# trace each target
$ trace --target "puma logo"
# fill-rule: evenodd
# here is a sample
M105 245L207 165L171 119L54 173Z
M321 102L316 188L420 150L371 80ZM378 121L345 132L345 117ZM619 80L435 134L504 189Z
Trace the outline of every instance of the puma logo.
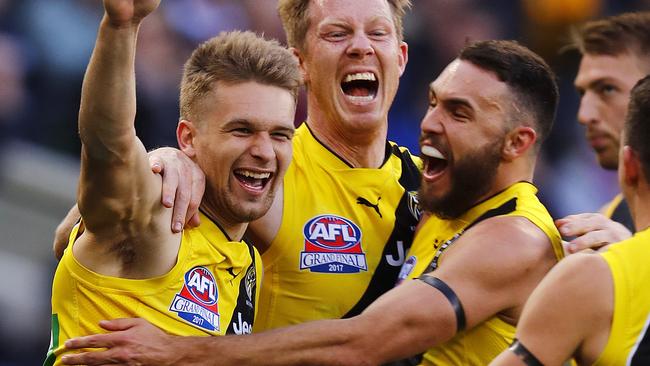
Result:
M228 267L226 271L232 276L232 279L229 281L232 282L241 272L235 274L234 271L233 267Z
M366 199L362 197L358 197L356 204L360 204L373 208L379 216L380 218L384 218L380 212L379 207L379 202L381 199L381 197L379 197L376 204L372 204L371 202Z

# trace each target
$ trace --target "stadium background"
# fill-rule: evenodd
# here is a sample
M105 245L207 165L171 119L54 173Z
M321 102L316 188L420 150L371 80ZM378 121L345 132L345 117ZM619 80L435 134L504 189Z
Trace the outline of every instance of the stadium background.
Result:
M51 249L53 230L74 201L78 171L79 144L76 123L81 81L93 44L102 10L101 0L0 0L0 342L0 366L41 365L49 340L50 294L51 279L56 265ZM577 63L576 55L559 53L558 49L566 42L567 29L571 24L604 15L650 8L650 0L413 0L414 10L405 18L405 37L409 45L409 63L390 115L389 138L416 151L419 122L427 107L427 85L453 57L466 40L501 38L516 39L544 56L560 76L561 104L554 130L543 150L536 177L544 201L556 218L571 213L596 210L616 192L615 175L598 169L594 157L583 138L583 129L576 123L577 97L572 85ZM138 104L137 131L147 147L175 145L174 130L178 117L177 97L182 63L197 44L223 30L251 29L284 41L283 32L275 11L276 0L163 0L160 9L146 20L141 30L137 56ZM304 105L296 120L304 118Z

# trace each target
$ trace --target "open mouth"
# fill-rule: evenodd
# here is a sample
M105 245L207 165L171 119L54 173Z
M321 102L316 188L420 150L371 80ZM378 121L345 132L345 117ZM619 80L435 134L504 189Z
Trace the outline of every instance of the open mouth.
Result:
M271 179L273 173L267 172L255 172L248 170L242 169L238 169L234 171L235 178L246 188L253 191L260 191L264 190L268 183Z
M421 146L421 152L423 156L424 168L423 173L424 177L428 180L432 180L436 179L441 176L444 172L448 165L448 161L446 157L437 149L433 147L428 145Z
M346 96L354 101L367 102L371 101L376 97L378 89L378 82L375 74L371 72L361 72L348 74L343 78L341 84L341 89Z

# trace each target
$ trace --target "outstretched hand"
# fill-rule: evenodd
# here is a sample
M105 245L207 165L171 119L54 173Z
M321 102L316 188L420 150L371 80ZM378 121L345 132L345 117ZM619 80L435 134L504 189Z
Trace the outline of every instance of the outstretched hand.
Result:
M102 365L111 364L134 365L175 365L180 364L182 357L181 347L177 348L173 347L173 338L182 341L183 337L175 337L168 335L145 320L140 318L125 318L106 321L101 321L99 325L110 332L103 334L97 334L71 339L65 342L65 347L70 350L91 349L104 349L100 350L66 354L61 359L62 363L68 365Z
M195 163L181 151L171 148L160 148L149 153L149 161L153 172L162 175L162 204L167 207L173 207L172 221L171 226L173 232L180 232L184 226L191 227L197 227L200 223L198 209L202 199L205 188L205 176L196 163Z
M160 0L103 0L104 6L109 22L115 26L120 26L137 25L149 14L155 10L160 5Z
M570 215L555 221L557 227L564 238L574 237L565 247L568 253L574 253L586 249L592 249L596 250L607 245L630 238L632 234L626 227L619 223L614 221L599 213L584 213L582 214Z

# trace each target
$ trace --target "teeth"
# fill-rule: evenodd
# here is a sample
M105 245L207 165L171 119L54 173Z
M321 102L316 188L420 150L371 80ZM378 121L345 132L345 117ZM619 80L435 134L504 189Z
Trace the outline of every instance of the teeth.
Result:
M423 146L422 146L421 150L422 154L429 157L434 158L445 160L447 160L446 159L442 153L437 149L431 146L427 145Z
M374 96L371 95L367 96L352 96L346 95L347 98L353 101L362 102L369 102L373 100Z
M265 179L270 177L270 173L266 172L267 173L258 173L247 171L240 171L239 174L243 176L255 179Z
M349 82L355 80L364 80L375 81L376 79L374 74L370 72L362 72L364 73L359 73L349 74L345 77L344 82Z

